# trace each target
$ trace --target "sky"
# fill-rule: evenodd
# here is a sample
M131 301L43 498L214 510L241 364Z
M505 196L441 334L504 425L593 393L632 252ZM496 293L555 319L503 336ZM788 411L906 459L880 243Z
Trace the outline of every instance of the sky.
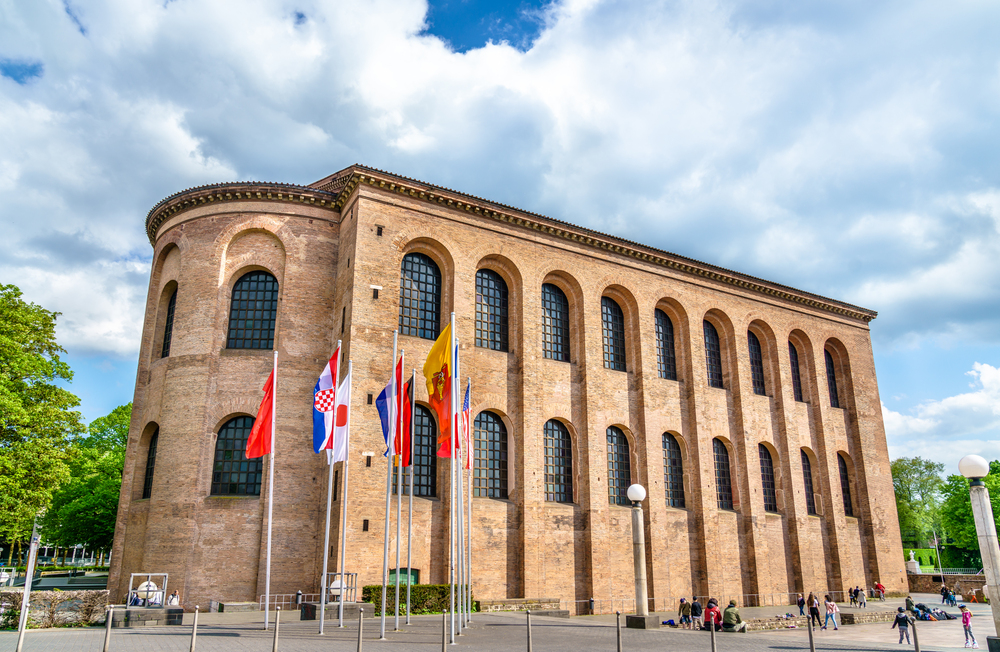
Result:
M1000 41L1000 4L993 2L887 2L538 0L505 3L480 0L374 0L358 3L299 0L0 0L0 282L19 285L26 299L61 313L57 335L77 376L71 386L88 421L132 399L151 252L142 224L149 207L176 191L206 183L252 179L307 184L357 162L455 189L879 311L871 329L890 456L919 455L941 461L950 473L965 452L1000 459Z

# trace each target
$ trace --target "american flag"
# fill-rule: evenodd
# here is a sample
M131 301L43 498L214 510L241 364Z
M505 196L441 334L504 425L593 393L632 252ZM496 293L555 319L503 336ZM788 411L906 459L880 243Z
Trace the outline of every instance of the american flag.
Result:
M462 444L465 449L465 469L471 468L471 463L472 453L470 443L470 402L471 378L468 383L462 409L462 430L461 428Z

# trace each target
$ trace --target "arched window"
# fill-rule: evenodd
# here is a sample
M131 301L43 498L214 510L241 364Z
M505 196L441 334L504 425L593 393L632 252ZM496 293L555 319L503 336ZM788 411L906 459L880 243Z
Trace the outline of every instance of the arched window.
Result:
M789 350L791 373L794 401L803 402L803 397L799 361L797 350L790 340L789 342Z
M219 431L216 442L211 491L211 495L238 495L259 496L262 477L262 458L249 460L245 456L246 442L254 423L253 417L241 416L228 420Z
M606 429L607 445L609 503L628 506L631 502L627 497L627 490L631 482L630 462L628 442L624 434L619 428L612 426Z
M658 371L659 377L671 380L677 380L674 344L674 334L672 321L662 310L655 310L655 317Z
M764 379L764 374L762 352L761 344L758 338L752 331L748 331L748 344L752 383L754 393L758 395L766 395L766 389Z
M662 438L664 461L664 482L667 507L685 508L683 481L683 465L680 446L675 437L669 433L663 433Z
M728 450L724 443L719 438L713 439L713 450L714 454L717 504L719 509L734 510L730 465L730 458Z
M242 276L233 287L229 319L227 349L273 349L273 344L277 310L278 284L274 276L265 271L253 271Z
M542 319L543 353L545 358L569 362L570 358L569 315L569 307L567 297L559 287L551 284L542 284Z
M613 370L626 371L625 355L624 322L623 313L619 305L612 299L608 297L602 297L601 301L602 311L602 322L604 367Z
M164 329L162 350L161 351L161 358L169 357L172 337L172 333L176 304L177 290L175 289L170 298L168 303Z
M508 495L507 430L499 416L489 411L483 411L476 418L474 423L475 433L475 462L473 486L474 496L482 497L506 499Z
M150 437L145 470L142 495L142 499L147 499L151 497L151 491L155 465L156 453L158 441L158 426Z
M546 501L573 503L572 458L571 442L569 432L565 425L555 419L547 421L544 427L544 437L545 473L544 477Z
M486 269L482 269L476 272L476 309L475 340L476 346L501 351L508 352L508 288L502 277L496 272Z
M845 516L853 516L853 507L851 495L849 474L847 464L842 454L838 453L838 461L840 478L843 500Z
M802 449L801 454L806 499L807 513L811 515L816 515L815 497L813 490L813 479L811 469L811 462L806 452Z
M436 496L436 470L437 432L436 425L430 411L425 407L418 404L413 418L414 452L411 471L413 472L414 496L432 497Z
M720 342L718 333L715 326L706 320L703 323L708 383L710 387L723 388L723 380Z
M410 253L403 257L401 268L400 314L399 319L400 333L433 340L437 338L440 326L441 282L441 274L437 265L429 256L419 253Z
M761 470L764 504L765 511L772 512L777 512L776 489L774 470L772 457L767 447L763 444L759 444L759 454Z
M825 363L830 397L830 403L832 407L840 408L836 374L834 362L832 356L828 350L824 350Z

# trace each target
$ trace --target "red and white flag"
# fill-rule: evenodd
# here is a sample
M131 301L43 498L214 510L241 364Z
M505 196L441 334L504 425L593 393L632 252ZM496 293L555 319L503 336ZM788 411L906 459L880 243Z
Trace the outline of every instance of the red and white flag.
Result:
M334 421L330 447L332 451L331 463L348 460L348 435L350 420L351 380L352 372L349 371L336 391L336 406L334 414Z
M471 437L471 420L470 403L471 379L467 385L465 396L462 409L461 435L465 453L465 468L470 470L472 462Z

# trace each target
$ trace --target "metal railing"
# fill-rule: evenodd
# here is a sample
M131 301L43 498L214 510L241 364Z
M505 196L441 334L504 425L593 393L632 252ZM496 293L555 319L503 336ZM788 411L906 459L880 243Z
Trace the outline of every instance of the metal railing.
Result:
M777 592L764 594L720 594L697 596L704 607L710 598L715 598L721 608L725 608L731 600L736 600L738 607L786 607L790 613L797 615L797 599L799 594L795 592ZM598 614L613 614L618 611L624 613L635 612L635 596L615 596L608 598L597 598L586 600L560 600L560 609L568 610L575 615ZM648 598L648 608L650 612L672 612L677 610L681 598L691 601L693 595ZM850 602L850 597L847 591L812 591L820 601L821 612L823 610L822 603L828 594L834 602ZM869 600L873 599L870 593L866 593ZM808 591L802 596L807 597Z
M278 607L281 607L282 611L286 611L292 608L296 608L296 600L298 593L293 594L270 594L269 610L274 610ZM313 594L308 594L302 593L302 602L319 602L321 594L317 593ZM258 604L258 610L263 611L265 603L265 596L260 594Z

